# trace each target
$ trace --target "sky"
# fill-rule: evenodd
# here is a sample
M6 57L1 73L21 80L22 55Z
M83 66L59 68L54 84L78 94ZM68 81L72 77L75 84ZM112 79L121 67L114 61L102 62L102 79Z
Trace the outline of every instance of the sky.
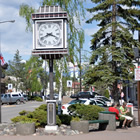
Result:
M19 8L22 3L30 4L30 5L35 7L39 7L39 3L37 3L37 0L0 0L0 22L4 21L15 20L15 22L13 23L9 22L0 24L0 42L1 52L6 62L8 62L8 60L13 60L13 58L17 50L19 50L20 56L22 56L22 59L27 60L29 59L31 55L32 45L32 33L30 32L27 33L25 30L26 28L26 24L25 19L19 16Z
M1 52L5 60L5 62L8 62L9 60L13 60L15 54L18 49L21 57L23 60L27 60L30 58L32 49L33 48L32 39L32 32L26 32L26 24L25 19L19 16L19 10L20 6L22 3L27 4L37 9L38 9L40 5L39 2L42 0L0 0L0 22L14 20L16 21L14 23L8 22L4 23L0 23L0 46ZM90 35L97 31L97 27L92 25L86 25L84 20L83 22L82 20L82 28L84 29L85 33L85 38L84 49L82 50L86 50L90 51L89 46L90 48L90 39L91 39ZM91 0L87 0L86 4L89 5L91 4L90 1Z

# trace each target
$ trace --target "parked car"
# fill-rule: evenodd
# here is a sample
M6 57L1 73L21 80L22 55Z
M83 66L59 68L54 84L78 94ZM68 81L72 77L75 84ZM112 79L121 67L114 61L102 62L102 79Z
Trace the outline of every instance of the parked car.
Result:
M95 96L95 100L96 99L104 100L106 102L107 106L112 106L112 104L111 99L110 101L107 97L103 96Z
M24 103L25 101L23 95L19 92L13 92L11 93L1 94L1 100L2 104L6 104L4 103L8 104L13 103L20 104L21 102Z
M61 110L62 108L62 113L65 114L69 114L68 109L69 106L73 104L79 104L92 105L97 105L103 107L107 107L107 104L106 103L101 101L97 99L92 99L94 98L90 99L84 99L83 98L79 99L73 100L66 104L62 105Z
M100 96L102 95L96 92L92 92L92 95L93 93L94 97L96 96Z
M69 114L68 109L69 106L73 104L87 104L88 106L89 102L88 103L87 99L79 99L81 100L77 99L75 100L73 100L66 104L62 105L61 110L62 108L62 114Z
M28 100L28 96L25 94L23 94L24 99L27 103Z
M59 98L59 94L55 93L54 93L53 97L54 95L54 100L57 100ZM49 93L46 97L47 100L50 100L50 95Z
M94 98L95 95L91 92L89 91L84 91L80 92L78 94L74 94L69 97L73 98Z
M100 99L90 98L91 102L90 101L90 105L97 105L101 107L107 107L107 103L103 100Z

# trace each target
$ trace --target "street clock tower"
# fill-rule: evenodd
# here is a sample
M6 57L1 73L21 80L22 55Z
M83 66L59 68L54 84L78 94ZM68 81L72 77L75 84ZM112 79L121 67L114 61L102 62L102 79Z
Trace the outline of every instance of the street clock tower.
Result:
M67 41L67 21L68 17L67 16L67 12L63 10L60 6L43 6L39 8L38 12L32 14L33 26L33 46L32 55L34 56L38 56L42 57L43 60L49 59L49 73L50 93L50 100L47 100L47 124L45 128L45 130L55 130L57 129L56 122L56 100L54 100L53 95L54 94L53 87L53 60L56 59L61 59L63 56L68 54Z

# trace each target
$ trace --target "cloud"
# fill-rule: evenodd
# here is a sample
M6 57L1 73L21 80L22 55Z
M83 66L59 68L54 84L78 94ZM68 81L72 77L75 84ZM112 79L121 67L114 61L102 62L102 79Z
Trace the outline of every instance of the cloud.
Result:
M92 35L98 31L99 29L99 27L96 27L92 28L87 28L83 31L85 31L85 35L91 36Z
M1 42L0 43L1 51L6 61L13 59L13 57L15 54L17 49L18 49L20 53L25 59L30 57L29 56L31 55L32 45L32 33L30 32L27 33L25 30L26 28L26 24L25 19L19 16L19 8L22 3L28 4L33 7L35 8L39 8L39 2L35 2L34 0L13 0L0 0L0 18L1 16L0 22L4 21L15 20L15 23L11 23L9 22L0 24L0 38Z

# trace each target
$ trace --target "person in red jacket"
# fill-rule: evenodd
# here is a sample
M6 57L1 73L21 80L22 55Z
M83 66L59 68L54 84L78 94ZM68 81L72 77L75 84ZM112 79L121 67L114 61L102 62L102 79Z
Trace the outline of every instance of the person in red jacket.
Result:
M116 114L116 120L119 120L119 116L120 118L119 114L119 110L116 108L120 106L119 105L118 103L113 103L111 108L110 106L108 110L108 111L113 112L117 113Z

